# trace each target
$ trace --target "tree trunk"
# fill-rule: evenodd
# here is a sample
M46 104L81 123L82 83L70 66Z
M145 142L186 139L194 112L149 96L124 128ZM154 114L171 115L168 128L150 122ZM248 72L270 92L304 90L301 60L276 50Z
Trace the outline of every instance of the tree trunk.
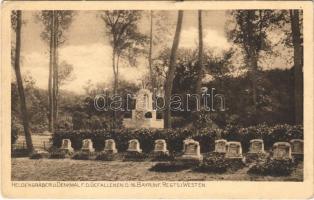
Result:
M117 93L117 78L116 65L115 67L116 58L115 60L116 54L115 48L113 45L112 60L113 73L114 77L113 90L113 95L116 95ZM113 111L112 122L112 126L115 130L116 126L116 113L117 112Z
M54 130L56 129L57 121L58 103L58 24L57 11L53 11L54 13L54 29L53 52L53 92L53 119L54 125L53 123L54 129Z
M199 42L199 46L198 63L197 80L196 87L195 92L196 90L196 94L201 95L201 92L202 80L204 76L203 67L203 38L202 21L202 12L200 9L198 12L198 20Z
M50 48L49 52L50 54L49 65L49 69L48 88L48 128L50 132L54 132L54 128L53 123L54 125L53 118L53 104L54 106L53 99L53 76L53 61L54 43L54 11L50 11Z
M166 79L165 86L165 101L164 120L164 128L171 128L171 110L169 106L170 104L170 99L172 92L173 80L175 75L176 65L176 53L178 48L180 37L181 30L183 17L183 12L184 11L180 10L178 12L178 16L175 34L172 46L170 57L169 67Z
M21 110L23 120L23 124L25 136L26 143L29 153L32 153L34 149L33 147L30 129L29 128L29 122L25 96L20 67L20 60L21 40L22 17L22 14L20 10L18 10L17 13L17 19L16 34L16 38L15 59L15 70L17 83L19 95L20 96Z
M295 106L294 104L295 110L295 123L298 124L302 124L303 122L303 54L302 43L299 20L299 11L297 10L290 10L291 27L292 33L292 39L294 51L294 80L295 88L294 86Z
M251 71L250 76L252 88L252 92L253 110L254 108L253 112L255 113L257 109L257 84L258 56L257 44L255 43L254 42L253 24L252 24L254 19L255 13L255 11L253 10L249 10L247 16L247 21L246 19L247 25L247 39L246 43L248 44L248 49L247 53L249 64L250 64L249 69Z
M153 34L153 11L150 11L150 15L151 19L150 24L150 36L149 53L149 64L150 76L151 84L153 95L153 100L154 98L156 94L155 95L155 90L154 90L156 87L155 80L153 72L152 63L152 50Z

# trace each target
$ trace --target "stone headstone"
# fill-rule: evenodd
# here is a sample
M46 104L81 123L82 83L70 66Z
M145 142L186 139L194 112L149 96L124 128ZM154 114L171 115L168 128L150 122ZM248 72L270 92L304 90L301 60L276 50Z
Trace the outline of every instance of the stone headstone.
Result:
M216 140L215 143L215 152L222 153L226 153L226 148L227 140L221 139L220 140Z
M84 139L82 142L82 146L81 151L90 152L94 152L95 150L93 147L93 143L91 139Z
M226 149L226 158L242 158L242 147L240 142L230 141L231 142L227 142Z
M291 153L291 145L287 142L276 142L273 146L273 158L276 159L290 159L292 158Z
M112 139L107 139L109 140L105 140L105 144L104 151L108 153L117 153L116 145L114 140Z
M183 153L182 158L193 159L198 160L202 160L203 158L203 157L200 152L200 147L199 142L196 141L192 139L187 139L183 141Z
M264 153L264 144L262 139L252 139L254 140L250 140L250 146L249 153Z
M62 142L61 148L59 149L64 150L69 152L73 152L74 151L71 145L71 140L69 139L63 139Z
M137 139L133 139L129 141L129 143L127 151L130 152L137 152L141 153L142 151L142 149L140 149L140 144L138 140Z
M294 154L303 154L303 147L304 143L302 139L292 139L291 141L290 139L291 149L291 153Z
M157 153L161 152L164 153L168 153L166 141L163 139L157 139L159 140L155 140L154 152Z

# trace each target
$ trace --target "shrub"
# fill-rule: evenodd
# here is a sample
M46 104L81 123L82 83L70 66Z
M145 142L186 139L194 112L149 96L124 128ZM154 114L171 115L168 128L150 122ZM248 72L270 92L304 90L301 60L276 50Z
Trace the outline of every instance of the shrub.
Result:
M11 144L15 144L16 140L18 139L18 135L20 131L20 129L15 123L11 123Z
M230 171L236 171L244 167L245 165L242 158L233 158L231 159L226 159L227 164L229 172Z
M53 152L52 154L51 152L49 158L52 159L63 159L67 157L66 154L67 153L61 152Z
M124 157L123 161L135 161L139 162L144 160L148 158L148 155L144 153L140 153L135 151L136 152L126 152Z
M32 153L30 156L30 159L38 159L47 158L49 157L49 153L45 151L40 150L36 150L33 152Z
M29 152L28 149L22 148L23 149L18 148L20 149L12 149L11 152L11 157L16 157L14 158L21 157L27 157L29 156Z
M228 164L229 164L225 158L225 154L223 153L222 153L213 152L206 155L203 160L197 168L195 168L195 171L203 172L207 172L222 173L226 172L228 168Z
M66 152L65 150L61 150L54 147L53 147L49 150L50 154L49 158L52 159L61 159L68 158L72 156L72 153L70 152Z
M77 152L76 152L72 158L72 159L79 160L87 160L94 159L95 155L95 153L91 152L93 153L88 152L81 151Z
M164 162L158 163L153 166L149 169L150 171L163 172L176 172L184 170L191 168L191 165L189 165L179 162L172 161L170 162Z
M172 161L174 160L174 156L173 155L168 153L159 152L157 153L153 153L152 156L152 158L153 156L152 161Z
M118 158L118 154L109 153L103 152L101 152L96 158L96 160L109 161L117 160Z
M76 150L80 149L82 145L82 140L90 138L93 142L94 147L96 151L101 151L104 147L104 141L107 139L114 139L119 152L123 152L127 150L128 146L128 141L132 139L138 139L143 152L148 153L152 151L154 147L154 141L157 139L166 139L168 150L171 152L181 152L183 147L183 141L187 138L191 138L199 142L201 147L201 152L204 153L209 152L214 150L215 140L222 139L237 141L241 142L242 146L244 152L248 151L250 140L260 138L264 140L264 145L266 150L270 149L275 142L282 141L289 141L292 139L303 139L303 130L302 126L281 125L269 126L265 124L245 128L229 125L224 129L213 129L205 128L198 131L190 129L137 129L133 130L129 129L105 130L107 129L91 130L57 131L53 136L52 140L54 146L59 148L61 145L62 139L70 139L72 143L72 147Z
M285 176L290 175L293 171L295 167L295 163L291 159L279 160L273 159L269 159L265 162L260 162L254 165L249 169L248 173L253 174L262 175L281 176Z
M261 162L266 161L267 157L267 154L265 153L247 153L245 157L246 159L246 163L259 162Z

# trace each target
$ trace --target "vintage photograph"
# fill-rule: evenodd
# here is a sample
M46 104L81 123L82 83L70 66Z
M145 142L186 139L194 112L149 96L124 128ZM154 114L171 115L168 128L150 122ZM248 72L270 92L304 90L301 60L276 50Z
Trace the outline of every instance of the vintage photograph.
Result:
M229 181L251 181L302 182L304 178L303 123L304 82L303 71L304 56L303 45L303 9L295 9L160 10L12 10L11 18L11 181Z

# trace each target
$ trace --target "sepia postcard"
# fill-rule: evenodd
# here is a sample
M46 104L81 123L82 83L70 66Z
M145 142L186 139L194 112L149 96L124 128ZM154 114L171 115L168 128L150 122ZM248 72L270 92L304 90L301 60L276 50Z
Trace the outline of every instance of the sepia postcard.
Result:
M1 7L1 118L1 182L2 196L10 198L222 198L314 198L313 147L313 2L307 1L100 1L3 1Z

